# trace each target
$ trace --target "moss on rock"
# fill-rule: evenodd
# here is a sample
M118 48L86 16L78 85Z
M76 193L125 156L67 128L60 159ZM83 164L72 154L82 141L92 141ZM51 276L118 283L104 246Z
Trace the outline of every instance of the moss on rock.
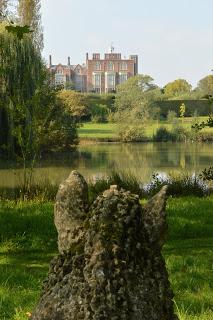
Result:
M85 193L85 183L82 176L74 172L65 184L66 188L59 188L58 203L55 208L55 213L59 235L59 248L60 254L52 261L48 277L44 285L41 299L32 317L33 320L120 320L172 320L177 319L173 310L173 296L161 251L167 229L165 216L166 186L142 208L138 196L124 190L118 190L116 186L112 186L96 199L90 207L83 201L82 197ZM72 230L72 236L66 236L67 229L65 224L67 217L71 217L69 224L73 223ZM75 194L75 183L79 189L80 184L83 191ZM61 190L65 190L65 195L61 195ZM62 239L60 235L61 229L64 235ZM73 207L71 196L75 199ZM71 212L66 212L69 206ZM63 207L66 219L63 217ZM81 210L77 207L80 203ZM80 217L75 213L80 212ZM73 244L82 249L77 249Z

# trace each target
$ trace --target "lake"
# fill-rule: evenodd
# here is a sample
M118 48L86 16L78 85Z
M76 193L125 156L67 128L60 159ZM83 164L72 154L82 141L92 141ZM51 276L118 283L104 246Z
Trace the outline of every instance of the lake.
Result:
M203 169L213 165L213 144L209 143L192 143L188 144L182 143L158 143L112 144L98 144L79 146L76 151L65 155L63 154L58 157L52 157L41 160L38 167L35 169L34 176L35 180L40 181L47 179L51 182L59 184L64 179L68 176L71 170L76 169L86 177L91 177L105 175L113 169L124 171L130 171L144 182L148 182L154 172L162 173L179 172L199 173ZM0 187L14 187L19 183L23 173L23 170L19 168L12 168L4 162L0 160Z

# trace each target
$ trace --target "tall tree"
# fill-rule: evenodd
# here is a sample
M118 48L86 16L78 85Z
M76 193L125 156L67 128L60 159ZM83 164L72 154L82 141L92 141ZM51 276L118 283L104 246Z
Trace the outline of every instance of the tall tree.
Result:
M77 121L81 121L80 120L82 117L87 115L89 111L86 105L86 101L85 96L81 93L70 90L63 90L58 92L58 99L68 112L69 112L75 117Z
M144 132L144 127L150 115L151 111L151 107L155 96L159 91L155 84L153 84L153 79L148 75L137 75L137 76L129 78L126 82L117 86L117 92L115 100L116 113L115 114L115 120L118 125L118 133L121 138L125 141L139 141L142 139Z
M157 88L155 84L153 84L153 79L148 75L138 75L134 77L131 77L125 82L119 85L118 85L116 89L117 93L115 101L115 105L117 109L117 111L130 110L137 108L142 108L144 104L143 103L148 101L149 99L150 93L154 91Z
M49 85L49 78L46 68L43 64L40 53L35 48L30 37L24 34L21 40L14 34L6 31L3 24L0 23L0 61L2 62L0 66L0 152L8 151L9 156L17 156L23 163L25 168L28 160L33 164L40 150L60 150L68 148L77 143L77 124L79 109L84 108L81 104L80 98L73 100L69 105L67 95L62 99L54 88Z
M4 28L0 28L0 59L1 63L0 72L0 109L5 111L3 112L7 114L9 129L6 144L11 153L14 151L16 142L21 139L22 141L22 145L31 152L32 148L33 122L35 110L32 100L36 91L42 85L44 76L44 69L39 52L34 47L31 40L27 37L21 41L14 35L7 32Z
M207 75L207 76L203 78L199 81L197 89L204 95L212 95L213 97L213 75Z
M174 81L167 84L164 88L164 92L167 96L171 97L175 97L180 96L184 94L189 94L191 91L192 86L184 79L178 79Z
M33 41L36 47L40 50L42 50L43 46L43 35L41 21L41 0L19 0L18 11L19 20L22 26L27 25L31 27L34 32L32 33Z

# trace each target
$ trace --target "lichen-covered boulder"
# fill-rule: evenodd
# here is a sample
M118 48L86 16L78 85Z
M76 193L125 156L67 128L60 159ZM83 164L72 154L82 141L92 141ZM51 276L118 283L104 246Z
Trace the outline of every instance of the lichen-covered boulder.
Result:
M63 182L60 186L56 197L55 210L55 225L57 229L58 233L58 245L59 251L62 255L66 251L72 250L72 247L76 247L79 243L80 246L83 241L84 232L83 227L83 223L85 219L87 214L88 204L88 187L86 182L82 176L76 171L72 171L68 179Z
M161 250L165 237L167 228L165 216L166 192L166 186L145 205L141 206L138 196L123 190L118 190L117 186L112 186L96 199L89 209L87 185L83 177L74 170L66 181L60 186L55 205L55 222L58 232L59 255L52 260L47 280L44 284L41 300L32 316L32 320L158 320L174 320L178 318L174 315L172 299L173 295L170 286L164 260L161 254Z

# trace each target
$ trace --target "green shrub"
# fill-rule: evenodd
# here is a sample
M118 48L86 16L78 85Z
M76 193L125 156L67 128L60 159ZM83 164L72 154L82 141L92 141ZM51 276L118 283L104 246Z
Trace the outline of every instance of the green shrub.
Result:
M199 141L204 142L213 142L213 136L211 132L201 132L199 136Z
M171 132L171 133L173 137L174 141L181 142L185 142L190 138L189 134L187 130L181 126L174 126Z
M213 166L209 167L208 169L206 168L203 170L199 176L199 177L205 181L207 181L205 180L209 181L213 180Z
M101 105L95 105L91 107L91 113L92 117L91 118L92 122L98 123L102 123L107 122L108 118L109 110L107 106L105 105L99 104Z
M208 187L206 183L201 179L199 175L192 175L188 173L175 174L170 174L167 176L163 176L155 172L152 176L152 181L147 184L143 184L137 177L130 173L118 172L113 171L107 178L103 178L99 179L94 183L90 181L89 185L90 199L93 201L97 195L102 193L102 192L110 187L110 185L116 185L120 188L127 190L135 194L138 194L140 198L148 198L152 196L158 192L164 185L168 185L168 195L175 196L195 196L202 197L208 195L211 191Z
M161 142L174 141L175 137L174 136L168 129L164 127L159 127L161 128L158 128L154 136L153 135L153 140L157 142Z
M137 142L144 141L145 138L144 133L144 127L142 126L137 126L137 127L129 125L125 125L127 126L120 126L118 131L118 135L121 141L126 142Z
M188 174L190 173L185 173L176 175L172 174L168 175L166 178L161 176L157 173L156 173L151 177L153 178L150 184L147 185L146 192L148 197L152 196L158 192L164 185L168 185L168 195L175 196L188 196L192 195L200 197L204 196L208 194L208 188L206 184L199 178L199 176Z

